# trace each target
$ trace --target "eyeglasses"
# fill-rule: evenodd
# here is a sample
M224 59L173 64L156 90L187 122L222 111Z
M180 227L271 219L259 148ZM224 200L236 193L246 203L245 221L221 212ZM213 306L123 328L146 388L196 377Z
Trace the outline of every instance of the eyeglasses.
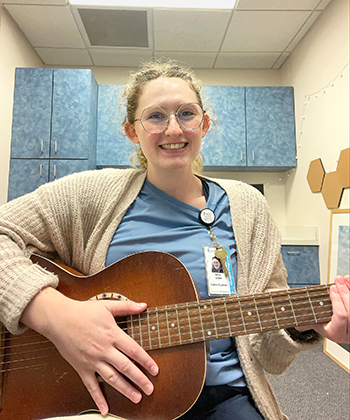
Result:
M135 119L134 122L139 121L146 132L150 134L159 134L166 130L169 123L169 118L170 114L174 114L178 123L183 130L195 130L202 124L205 112L198 103L192 102L194 103L187 103L181 104L177 111L168 113L161 107L157 106L150 107L143 110L140 118Z

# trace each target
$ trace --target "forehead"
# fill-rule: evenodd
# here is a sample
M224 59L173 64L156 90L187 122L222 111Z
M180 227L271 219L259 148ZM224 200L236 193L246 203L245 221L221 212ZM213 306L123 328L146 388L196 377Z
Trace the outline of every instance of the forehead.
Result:
M138 107L143 108L155 105L161 105L165 106L178 105L185 102L197 102L198 100L196 93L191 87L188 82L180 78L174 77L161 77L147 83L144 87L142 92L139 98Z

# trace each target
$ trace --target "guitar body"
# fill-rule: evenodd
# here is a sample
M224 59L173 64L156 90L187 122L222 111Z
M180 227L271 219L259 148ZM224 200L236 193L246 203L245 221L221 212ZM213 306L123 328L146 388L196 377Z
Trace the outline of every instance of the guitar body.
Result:
M60 355L53 345L42 336L30 330L20 336L14 336L4 330L2 334L2 349L0 353L0 363L1 368L0 388L0 420L18 419L25 420L33 420L62 415L72 415L95 409L95 405L76 372ZM114 292L135 301L147 302L148 307L154 307L198 300L194 284L185 267L175 258L168 254L157 252L146 252L132 255L118 262L95 275L82 277L72 274L46 259L36 256L32 257L33 261L58 274L60 280L58 289L65 295L71 298L84 301L100 294ZM134 404L104 382L99 383L108 402L111 414L123 419L134 420L170 420L180 417L193 405L202 390L206 371L206 346L203 342L161 349L150 350L149 353L160 367L160 371L157 377L148 375L154 384L155 390L151 396L144 396L139 404Z

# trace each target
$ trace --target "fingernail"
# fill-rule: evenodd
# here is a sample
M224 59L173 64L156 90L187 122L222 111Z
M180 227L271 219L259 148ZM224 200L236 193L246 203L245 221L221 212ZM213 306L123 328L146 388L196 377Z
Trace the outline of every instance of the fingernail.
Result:
M153 365L150 369L150 373L155 376L156 375L158 374L159 370L157 365Z
M147 386L146 384L145 391L144 389L146 395L148 395L152 394L153 390L154 389L152 385L148 384Z
M137 392L133 392L131 396L133 402L136 403L140 402L140 401L142 397L142 395L141 394Z

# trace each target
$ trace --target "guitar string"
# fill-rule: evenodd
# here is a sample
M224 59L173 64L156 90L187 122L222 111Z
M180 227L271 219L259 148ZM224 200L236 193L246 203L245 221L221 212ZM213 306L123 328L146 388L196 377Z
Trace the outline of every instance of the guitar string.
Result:
M304 297L304 302L300 299L294 303L289 301L289 293L286 293L288 297L280 296L283 299L275 299L274 304L267 300L266 301L262 300L258 301L258 310L261 314L265 309L268 310L274 306L278 311L282 307L294 305L292 307L298 310L297 306L302 305L309 307L308 297ZM188 317L187 310L193 308L194 312L205 305L212 305L210 306L222 305L223 299L214 299L216 300L211 300L195 302L191 302L186 304L178 304L177 308L186 310L186 314L184 316ZM249 308L249 305L242 298L236 297L236 300L233 301L228 298L224 298L228 309L233 310L240 309L242 305L245 305L245 311L247 312L251 311L254 312L256 308ZM322 302L329 300L329 294L325 295L312 295L313 299L317 296L318 300L311 302L318 305ZM23 339L21 335L15 336L11 335L11 342L22 341ZM158 314L163 310L172 311L166 306L157 308ZM31 335L27 334L26 339L38 336L34 331ZM124 321L117 324L123 329L123 324L126 325L129 321ZM5 337L0 339L0 346L9 338ZM147 310L148 317L153 308ZM30 344L38 344L41 342L34 342ZM15 348L15 343L11 345ZM253 302L250 304L255 306ZM254 295L258 297L258 294ZM5 336L5 330L3 334ZM266 305L266 307L261 305Z
M33 353L43 351L47 348L41 348L33 350L19 351L13 351L14 347L21 348L26 348L31 345L38 344L49 343L49 340L42 341L20 344L16 346L2 346L3 352L3 356L7 356L7 354L4 350L11 349L11 356L30 352ZM263 330L267 328L277 329L277 325L274 324L275 321L273 317L261 320L261 324L269 324L267 325L263 325L263 328L254 328L257 323L255 322L245 322L245 327L244 332L248 332L256 330ZM178 328L189 328L188 318L185 314L181 314L182 316L176 318ZM326 318L324 317L331 315L331 305L325 305L322 312L317 312L320 322ZM151 334L151 325L148 321L147 324L137 328L133 327L135 331L139 330L138 334ZM162 322L158 322L158 330L156 330L156 334L160 334L165 331L168 331L168 327L169 323ZM294 321L294 317L287 316L279 319L282 326L290 325L290 319ZM208 314L202 314L202 322L207 323L212 323L212 315ZM238 328L238 332L243 331L242 328L243 324L237 323L236 324L232 323L231 328L234 330ZM219 312L221 313L216 313L218 325L222 322L219 317L221 315L224 320L226 317L226 312ZM197 327L202 324L198 322L196 323L191 322L191 326L192 332L198 332ZM229 328L225 319L225 325L218 327L218 330L226 330ZM305 321L300 320L300 322L305 324L310 323L310 319ZM129 328L127 325L121 328L126 332L127 332ZM195 322L199 320L198 316L192 318ZM174 337L180 335L177 333L175 334L171 334L170 337ZM237 335L237 330L233 332ZM53 345L51 349L56 349ZM152 318L147 315L149 320ZM183 331L181 335L186 334ZM168 337L169 337L169 334L164 334ZM254 317L254 313L250 316ZM283 323L287 320L287 324ZM272 321L273 325L269 325ZM219 336L223 334L216 334ZM190 334L189 330L187 334Z
M253 331L259 330L263 331L269 329L276 329L276 326L272 325L274 326L268 326L261 328L259 328L247 329L246 332L249 333ZM181 341L175 342L171 339L171 345L174 345L184 343L190 343L194 341L193 339L191 340L192 339L184 340L181 336ZM26 361L31 360L31 358L27 358L27 359L12 360L11 363L14 363L20 361ZM323 312L327 315L331 315L331 305L327 305L329 306L329 311L327 312ZM225 327L219 327L218 330L223 329L227 330L228 326L223 326ZM173 334L169 336L172 337L171 338L177 337L180 335L178 334ZM219 338L223 335L222 334L218 334L213 337L214 338ZM203 341L203 340L202 336L195 341ZM257 324L255 323L246 323L246 326L249 326L251 324ZM163 330L167 330L168 326L165 326ZM45 349L38 349L35 351L42 351ZM270 322L270 320L265 321L263 319L262 322ZM292 319L292 317L289 317L285 319ZM320 321L320 323L323 319L327 319L323 317ZM150 350L152 347L152 343L149 348ZM53 345L52 350L56 349ZM3 362L2 364L9 363L7 362ZM5 352L3 356L7 356ZM227 336L227 333L225 333L224 336ZM148 329L147 328L147 333L149 333ZM327 317L328 321L329 317ZM168 336L170 335L168 334L166 335ZM162 330L162 328L159 329ZM48 339L47 342L49 342ZM327 308L322 308L325 309ZM308 323L310 322L305 322Z
M157 323L162 322L164 317L161 313L169 313L184 309L187 311L184 313L180 312L180 316L187 320L189 315L189 311L195 312L197 314L198 309L202 309L202 316L212 319L212 315L203 313L204 306L209 305L216 311L215 315L218 316L222 315L225 319L227 318L226 309L221 307L223 303L209 300L208 301L194 302L190 307L190 304L180 305L182 304L177 305L177 308L171 308L165 307L157 308ZM271 302L265 302L267 306L263 307L258 307L258 311L261 316L266 316L263 311L268 311L267 315L271 315L271 308L280 311L283 307L286 314L286 308L291 307L290 303L283 300L278 304L272 305ZM240 302L229 302L225 301L227 309L229 309L231 314L239 309ZM302 302L300 300L292 306L297 311L303 309L297 306L309 307L310 303L306 300ZM135 316L131 316L127 321L118 322L118 326L122 328L126 328L130 322L135 322ZM148 321L153 319L150 316L151 313L155 314L155 310L151 308L144 313ZM323 296L318 300L313 302L313 304L317 304L324 303L325 300L329 300L328 296ZM22 336L11 336L11 342L19 341L23 341ZM256 312L255 308L245 307L245 313L251 312L252 314ZM36 341L27 343L25 345L34 345L43 343L47 341ZM282 321L295 318L294 315L289 317L278 318L279 321ZM276 321L275 313L271 318L263 322ZM35 337L39 334L33 332L33 334L25 337L27 339L31 337ZM4 337L0 341L1 343L5 343L9 338ZM10 346L13 348L17 346L15 343ZM235 317L232 321L241 318L239 317ZM297 316L307 316L304 314L300 314ZM220 305L219 309L214 307ZM139 320L139 318L136 314L136 319ZM180 319L177 315L175 319ZM241 324L236 324L236 326L241 326ZM141 318L144 316L140 313ZM196 317L192 317L192 319L196 319ZM196 327L195 323L192 327Z
M181 345L182 344L189 344L197 342L204 342L202 335L196 339L181 339L181 341L171 341L171 346ZM0 373L7 372L13 370L28 368L38 367L48 365L46 364L37 365L33 366L31 365L27 366L27 365L20 367L0 369ZM2 364L5 365L11 363L27 362L34 359L41 359L46 357L50 357L48 354L47 356L43 356L17 360L9 362L1 362L0 365ZM247 334L254 332L263 331L267 331L270 329L277 329L274 327L264 327L261 329L257 329L247 330ZM217 339L223 337L227 337L227 333L222 335L218 334L210 339ZM149 346L145 345L144 348L146 350L151 350L155 348L151 345ZM157 346L156 348L165 348L170 346L166 344L161 346ZM57 350L53 345L52 350ZM329 320L329 317L328 317L323 320ZM50 365L55 363L51 362ZM171 337L175 337L175 335Z
M193 302L188 304L178 304L176 309L184 309L187 311L183 315L184 318L188 319L188 311L192 309L196 313L201 308L203 312L203 306L208 305L214 307L218 305L222 306L221 299L219 303L217 300L210 300L197 302ZM157 308L157 322L162 322L162 317L160 313L165 312L169 313L176 310L173 308L169 309L169 305L164 307ZM270 310L272 307L271 302L265 301L267 302L259 302L258 310L261 316L264 316L263 310ZM230 309L230 312L240 309L241 302L238 301L234 302L225 300L228 309ZM291 306L289 302L284 299L274 305L274 309L280 310L283 308ZM310 304L305 297L305 301L299 301L294 303L293 308L298 311L300 305L308 307L311 305ZM326 296L316 296L320 299L312 302L314 304L319 304L329 300L329 295ZM117 323L122 329L124 324L126 327L128 323L132 322L133 317L132 316L126 321ZM256 308L249 308L246 304L245 311L246 313L250 312L254 313ZM23 339L21 336L11 336L11 342ZM147 317L149 318L151 312L155 313L154 309L151 308L145 312ZM1 344L2 343L9 339L5 337L0 340ZM226 310L219 308L225 316L226 318ZM261 307L261 303L265 303L268 307ZM40 344L40 342L34 342L28 344ZM38 335L34 331L33 336ZM216 314L219 315L216 308ZM294 315L288 318L294 318ZM282 318L279 320L283 320L287 318ZM211 315L207 316L211 319ZM135 317L139 320L139 316ZM272 321L276 318L272 317ZM297 316L304 316L302 314ZM15 345L10 346L14 347Z

